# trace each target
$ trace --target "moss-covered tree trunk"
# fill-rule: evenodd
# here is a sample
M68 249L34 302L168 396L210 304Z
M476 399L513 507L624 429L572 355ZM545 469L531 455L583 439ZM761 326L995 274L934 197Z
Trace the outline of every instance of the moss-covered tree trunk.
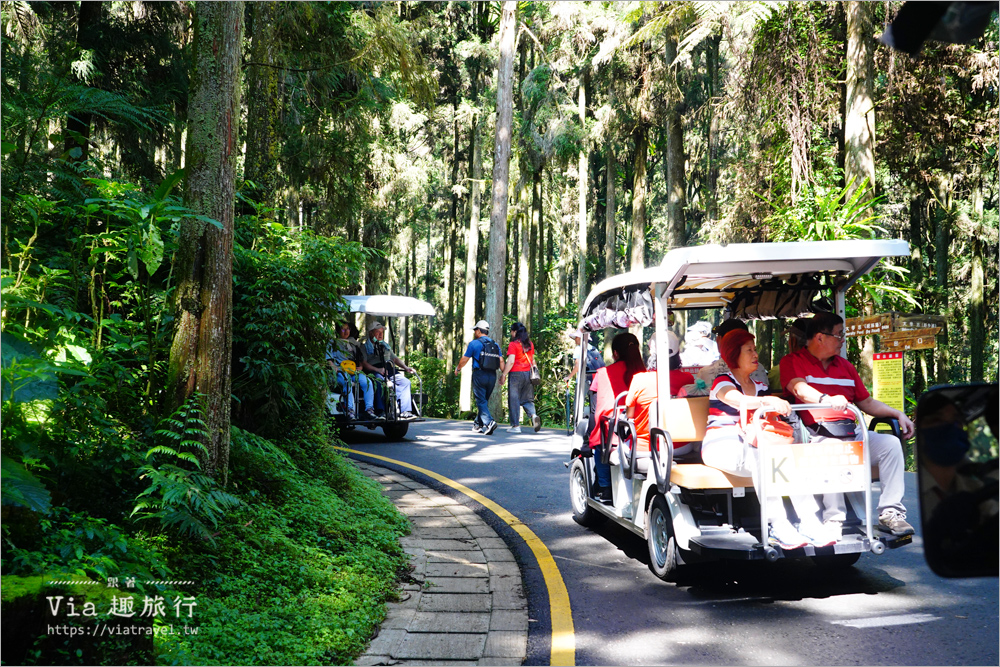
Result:
M685 157L683 143L683 119L681 115L681 107L683 103L683 96L678 86L676 70L669 70L668 74L667 147L667 158L669 179L667 184L668 192L667 214L668 222L668 240L670 249L686 245L686 224L685 219L686 195ZM667 40L666 50L671 63L676 56L677 46L676 38L672 36Z
M874 192L875 180L874 148L875 138L875 123L873 97L874 78L873 73L874 42L872 35L872 5L867 2L852 1L847 3L847 56L846 115L844 120L845 162L845 179L850 184L853 179L852 192L867 179L869 191Z
M497 84L497 110L496 133L493 166L492 195L485 303L486 320L490 323L492 337L496 340L501 340L506 289L507 219L509 166L511 151L513 104L513 77L514 53L516 46L516 2L508 0L503 2L500 26L499 53ZM498 387L488 403L494 418L501 416L501 393Z
M252 35L247 76L247 113L245 178L255 184L254 200L268 207L265 216L272 218L278 184L279 130L278 126L281 106L279 83L280 70L276 68L277 41L275 28L281 8L281 3L269 1L251 3L251 23Z
M230 439L232 320L232 265L235 170L238 150L238 125L240 117L240 67L243 32L243 1L233 2L200 2L195 5L193 55L190 90L185 203L192 211L217 221L218 226L193 218L183 219L174 269L178 279L174 305L176 326L168 366L167 397L172 411L195 393L203 395L208 453L203 465L207 473L226 484Z

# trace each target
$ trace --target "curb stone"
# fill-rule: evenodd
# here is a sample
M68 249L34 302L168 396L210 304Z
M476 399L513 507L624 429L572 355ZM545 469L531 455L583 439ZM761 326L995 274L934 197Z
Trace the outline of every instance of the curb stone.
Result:
M411 520L412 532L400 540L404 550L411 558L413 583L401 585L401 601L387 603L387 616L369 647L353 664L361 666L388 665L522 665L527 653L528 611L520 574L513 555L500 537L474 512L451 498L397 472L355 460L359 470L382 485L383 493Z

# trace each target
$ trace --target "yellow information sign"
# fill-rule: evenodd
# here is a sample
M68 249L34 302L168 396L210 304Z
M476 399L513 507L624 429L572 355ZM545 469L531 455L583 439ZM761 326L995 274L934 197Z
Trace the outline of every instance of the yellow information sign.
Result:
M903 364L903 351L898 352L878 353L873 355L873 396L878 400L900 411L904 411L904 387Z

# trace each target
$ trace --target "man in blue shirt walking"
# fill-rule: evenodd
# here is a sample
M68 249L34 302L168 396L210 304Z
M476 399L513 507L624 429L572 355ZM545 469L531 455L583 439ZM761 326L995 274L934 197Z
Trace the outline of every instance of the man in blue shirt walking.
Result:
M487 403L496 385L497 371L503 371L504 366L498 344L489 337L489 322L480 319L473 329L474 338L468 345L455 370L455 376L459 375L462 369L471 359L473 364L472 388L478 412L474 422L474 432L492 435L498 424L492 417Z

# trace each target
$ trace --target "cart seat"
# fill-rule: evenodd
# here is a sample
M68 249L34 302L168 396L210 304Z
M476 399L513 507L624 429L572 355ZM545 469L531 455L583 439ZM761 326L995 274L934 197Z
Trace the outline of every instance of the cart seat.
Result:
M751 477L737 476L703 464L685 464L677 463L672 466L670 478L671 483L681 487L692 489L753 488L753 482Z

